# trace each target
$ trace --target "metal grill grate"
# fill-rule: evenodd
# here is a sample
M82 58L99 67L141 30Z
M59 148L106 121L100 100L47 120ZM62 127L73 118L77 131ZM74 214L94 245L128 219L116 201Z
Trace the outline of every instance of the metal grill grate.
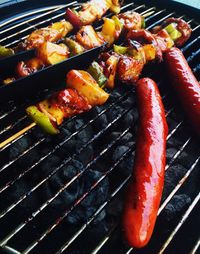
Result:
M9 253L118 253L173 253L190 253L197 253L199 249L199 232L193 228L195 218L198 218L199 199L200 199L198 178L200 165L200 150L195 137L190 136L190 131L182 116L181 112L174 108L174 101L171 93L166 86L164 75L157 75L159 70L151 70L150 75L155 78L160 88L166 111L167 120L169 125L166 174L166 180L162 203L159 211L157 224L150 244L144 250L134 250L128 247L121 236L120 221L121 208L123 201L123 193L129 179L133 163L135 144L135 124L137 120L137 114L134 90L128 87L119 87L113 92L109 103L86 114L74 117L64 122L61 132L57 137L47 137L24 115L24 105L17 105L10 103L0 110L0 142L7 140L6 145L0 148L0 247ZM34 29L63 18L64 12L67 5L60 5L23 17L24 21L18 20L1 24L0 37L0 43L9 46L14 45L29 34ZM198 78L200 74L198 59L199 55L200 25L195 21L184 16L193 29L193 35L183 49L189 63ZM147 19L147 28L151 28L171 16L181 17L174 12L169 12L164 9L131 3L124 6L123 11L133 9L141 13L152 13ZM9 137L26 127L27 131L11 140ZM188 240L188 230L194 231L192 238ZM177 212L173 214L173 208L178 205ZM102 22L97 22L96 29L100 26ZM186 245L180 249L186 239Z

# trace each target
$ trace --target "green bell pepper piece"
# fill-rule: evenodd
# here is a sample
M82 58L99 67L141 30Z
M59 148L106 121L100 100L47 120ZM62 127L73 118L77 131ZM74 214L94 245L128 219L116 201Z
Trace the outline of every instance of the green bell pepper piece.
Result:
M14 55L14 50L10 48L6 48L6 47L0 45L0 58L2 58Z
M70 51L70 56L72 56L80 54L84 52L84 48L77 42L69 38L66 38L65 40L65 44L67 45Z
M116 45L114 44L113 48L115 53L122 54L126 54L128 50L128 47Z
M112 15L112 20L114 20L116 29L118 30L122 30L124 25L116 15L114 15L113 17Z
M30 107L26 108L26 112L31 119L39 126L43 129L43 131L49 134L54 135L59 133L59 130L55 127L54 126L51 122L48 116L43 113L44 112L39 111L37 107L35 106L28 106Z
M174 41L181 37L182 36L181 32L178 31L173 23L170 24L164 28L168 33L172 40Z
M87 71L91 74L91 75L97 82L102 89L104 87L107 80L107 79L103 73L102 67L95 61L93 61L89 67Z
M146 24L145 19L146 18L142 17L142 21L141 28L144 29L145 29Z

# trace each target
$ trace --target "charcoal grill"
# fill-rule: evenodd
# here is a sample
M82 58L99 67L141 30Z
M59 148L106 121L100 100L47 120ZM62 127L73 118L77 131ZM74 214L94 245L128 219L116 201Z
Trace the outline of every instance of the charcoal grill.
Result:
M123 239L120 222L124 191L130 177L134 159L134 155L137 120L137 110L134 90L130 87L119 87L114 90L108 103L101 107L96 108L85 114L73 117L65 121L58 136L50 137L42 133L39 128L28 119L24 111L25 106L33 101L27 101L22 103L12 102L4 103L0 110L0 218L0 252L17 254L24 253L68 253L72 254L123 253L200 253L199 217L200 195L199 189L200 159L200 149L198 139L192 132L173 96L162 67L146 70L149 76L153 77L158 83L166 110L166 114L169 127L169 134L167 138L167 162L164 192L156 226L151 240L147 247L137 250L130 248ZM2 8L3 20L0 24L0 44L7 46L13 46L35 29L49 24L63 18L66 6L78 6L76 1L66 4L61 1L56 1L56 5L50 1L42 8L36 2L34 8L26 1L15 5L19 9L24 6L22 14L18 14L10 19L7 7ZM147 19L147 28L152 28L168 17L183 17L192 27L193 33L190 39L182 49L198 80L200 76L199 60L200 24L197 10L175 3L159 3L151 1L156 6L150 6L149 1L137 1L133 3L124 2L123 11L133 9L140 13L149 13ZM95 27L101 26L101 22L96 22Z

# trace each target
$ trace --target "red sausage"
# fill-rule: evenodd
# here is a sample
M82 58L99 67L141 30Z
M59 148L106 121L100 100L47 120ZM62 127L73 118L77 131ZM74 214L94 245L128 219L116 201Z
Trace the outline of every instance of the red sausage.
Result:
M135 162L134 165L133 176L128 187L123 216L123 226L125 233L125 237L130 245L136 248L140 248L146 245L150 239L153 231L162 194L164 181L164 177L166 158L166 140L168 129L163 104L156 83L152 80L148 78L144 78L137 81L136 91L138 102L139 116L140 114L139 122L136 146Z
M177 48L170 48L165 54L165 63L169 72L169 76L172 82L171 82L174 89L186 114L186 116L189 121L198 135L200 136L200 85L189 66L184 56L181 51Z

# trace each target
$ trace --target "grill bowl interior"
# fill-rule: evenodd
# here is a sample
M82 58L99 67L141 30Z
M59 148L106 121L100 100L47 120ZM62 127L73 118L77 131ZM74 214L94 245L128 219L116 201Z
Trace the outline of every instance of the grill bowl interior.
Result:
M93 109L88 113L73 117L65 121L58 136L50 137L42 133L38 127L34 126L18 137L6 144L0 151L0 245L3 251L10 253L106 253L193 253L198 252L199 240L199 229L200 224L198 216L199 206L200 152L198 139L194 136L174 97L162 66L149 66L142 74L153 78L159 86L165 107L169 131L167 146L167 162L164 193L156 225L153 236L148 246L140 250L132 250L124 241L120 223L124 192L130 177L134 159L135 142L138 116L134 90L132 87L118 85L112 93L111 98L105 105ZM171 16L179 17L184 15L184 19L191 24L193 31L191 38L182 49L198 80L200 79L199 56L200 25L195 10L180 5L168 4L160 4L156 2L156 6L150 6L144 2L124 3L123 11L133 9L140 13L153 12L147 19L147 28L151 28ZM60 6L43 11L3 25L0 31L0 43L4 45L13 45L37 27L44 26L63 17L66 6ZM24 111L25 106L33 101L28 100L23 102L9 102L1 106L0 113L0 142L7 140L14 134L31 124ZM51 93L45 90L37 99ZM102 22L96 22L95 27L99 26Z

